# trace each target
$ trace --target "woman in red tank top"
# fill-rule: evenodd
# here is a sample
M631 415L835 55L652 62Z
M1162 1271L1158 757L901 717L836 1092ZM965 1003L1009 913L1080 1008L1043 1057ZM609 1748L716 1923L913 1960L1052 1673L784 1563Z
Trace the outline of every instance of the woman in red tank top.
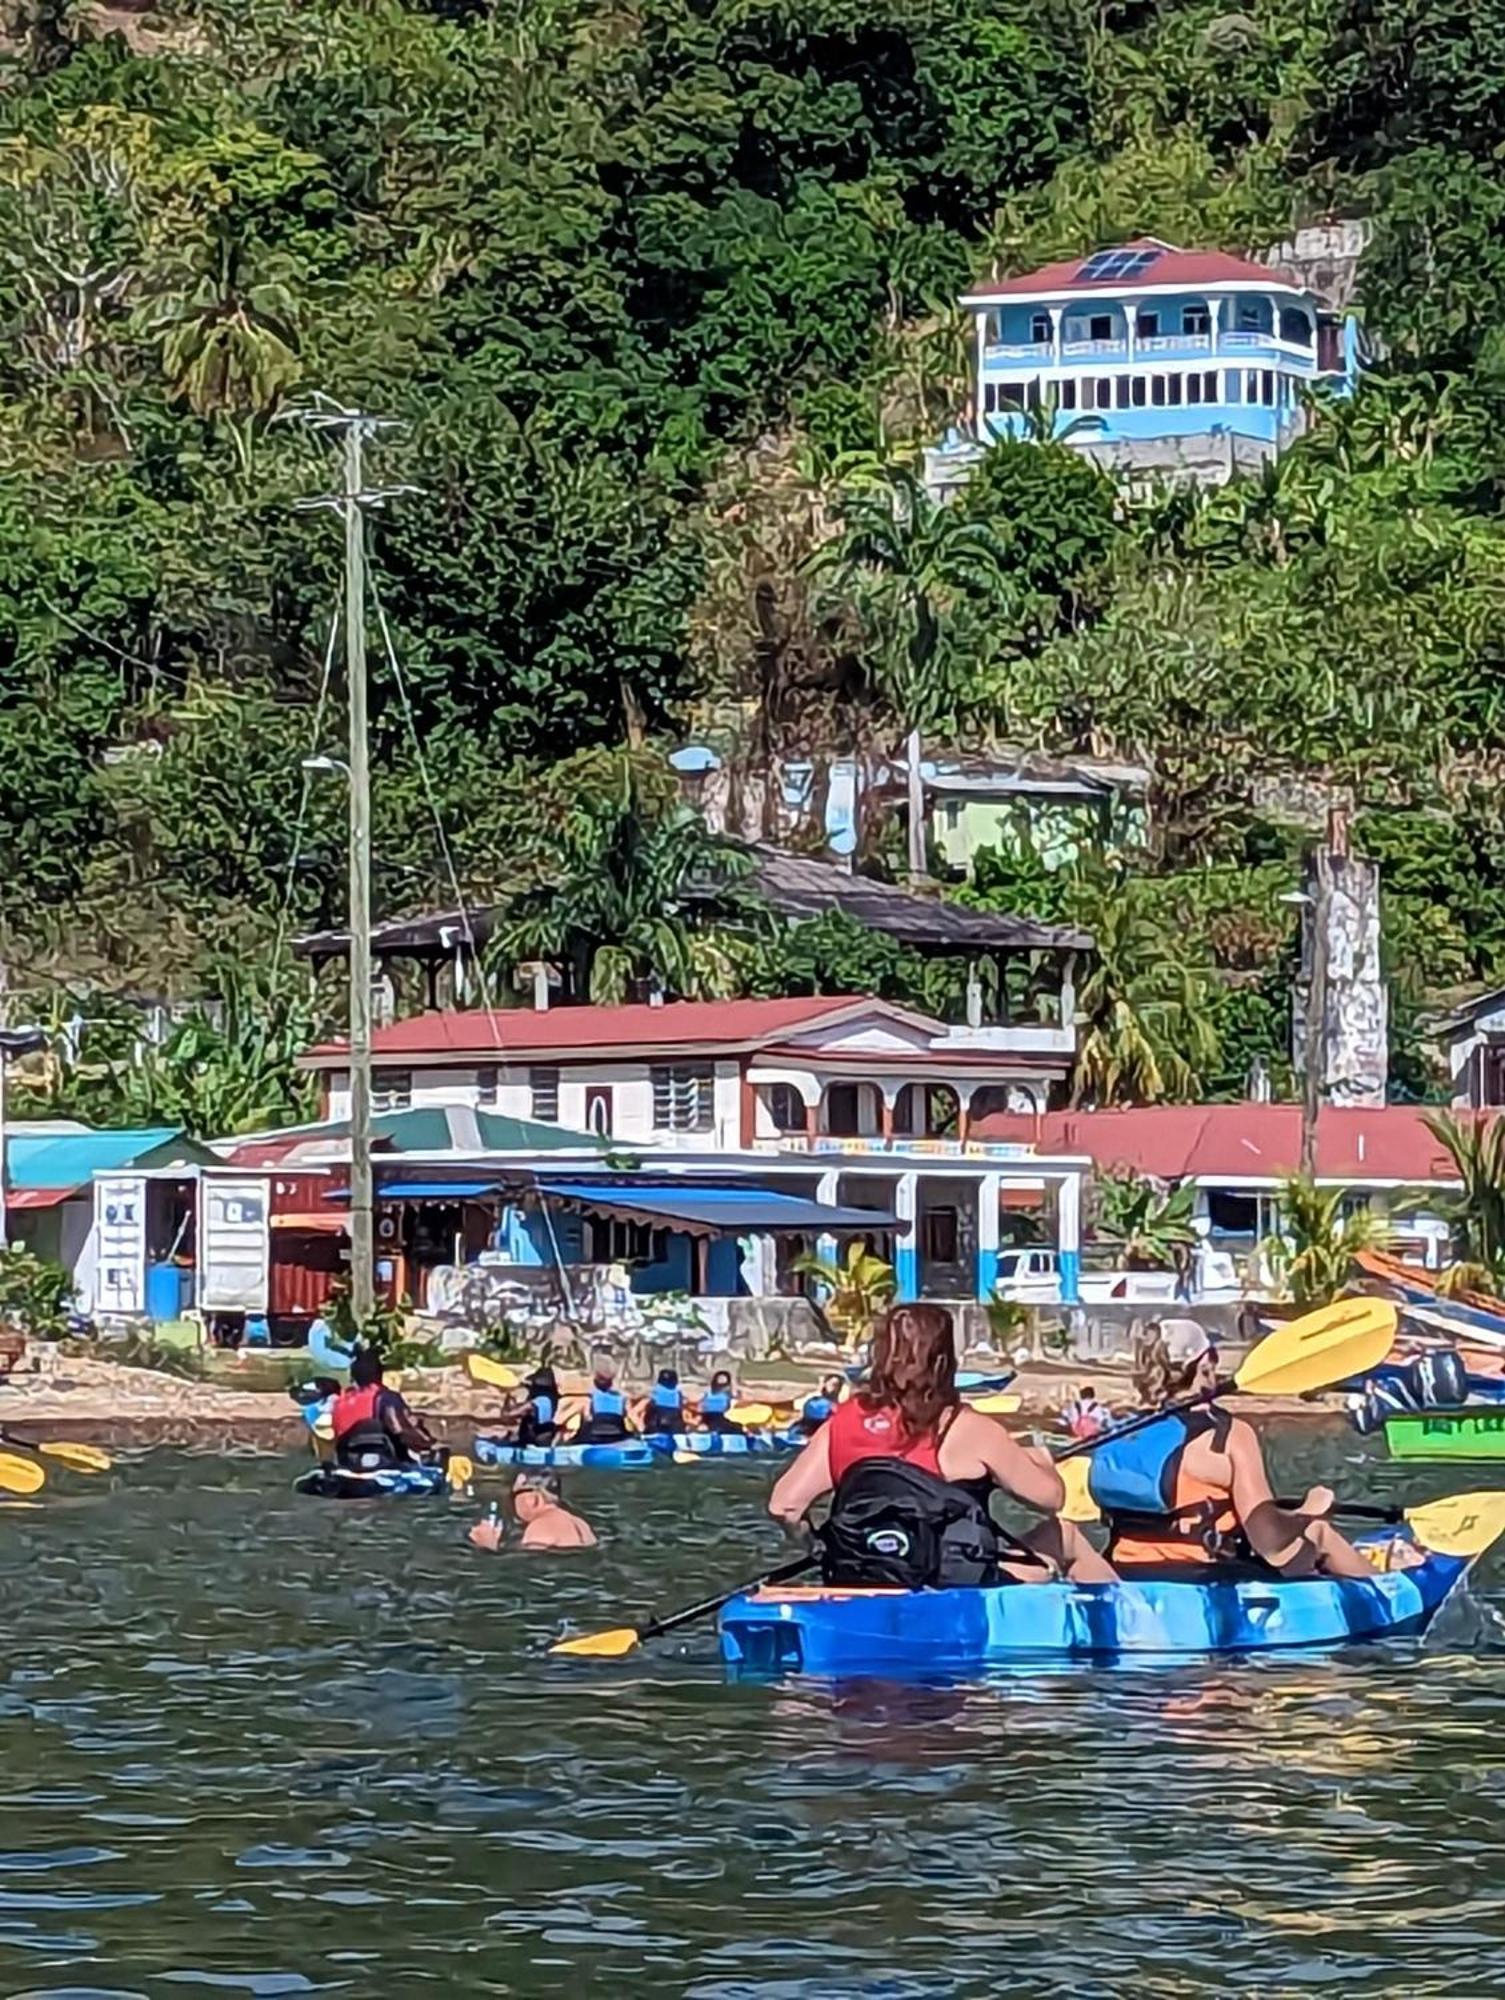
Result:
M897 1459L986 1498L995 1488L1049 1518L1016 1539L1045 1561L1004 1562L1008 1574L1019 1582L1048 1582L1063 1573L1082 1582L1112 1582L1116 1573L1074 1524L1054 1518L1065 1499L1065 1486L1047 1453L1020 1444L998 1422L963 1404L955 1385L955 1345L950 1314L938 1306L923 1304L892 1307L875 1331L870 1382L838 1408L777 1482L768 1509L790 1532L801 1533L808 1510L833 1490L850 1467L868 1459Z

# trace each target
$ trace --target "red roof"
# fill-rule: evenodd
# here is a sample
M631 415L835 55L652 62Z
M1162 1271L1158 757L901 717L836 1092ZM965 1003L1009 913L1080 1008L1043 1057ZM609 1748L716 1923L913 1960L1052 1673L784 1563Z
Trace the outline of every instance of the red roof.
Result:
M1165 1180L1193 1177L1208 1182L1285 1178L1299 1170L1302 1114L1298 1105L1239 1103L1207 1106L1165 1106L1111 1110L1054 1112L1038 1117L1014 1113L985 1114L971 1127L974 1138L1035 1143L1043 1154L1087 1155L1104 1168L1124 1167ZM1380 1182L1419 1184L1456 1180L1456 1170L1447 1152L1424 1126L1425 1110L1411 1106L1390 1106L1371 1110L1323 1108L1318 1125L1317 1176L1322 1180L1347 1183Z
M746 1050L822 1025L872 1013L913 1019L884 1001L826 996L633 1005L615 1007L569 1006L542 1011L521 1008L427 1013L378 1029L373 1036L373 1054L388 1061L461 1056L609 1056L625 1050L679 1048ZM314 1067L328 1067L349 1059L344 1042L320 1045L305 1060Z
M1090 253L1055 262L1018 277L978 284L966 295L969 300L1001 299L1021 295L1074 292L1128 292L1136 294L1159 287L1191 288L1256 283L1294 292L1299 289L1269 267L1220 251L1187 251L1143 237L1121 247L1125 250L1157 251L1154 263L1132 278L1084 279L1079 275Z

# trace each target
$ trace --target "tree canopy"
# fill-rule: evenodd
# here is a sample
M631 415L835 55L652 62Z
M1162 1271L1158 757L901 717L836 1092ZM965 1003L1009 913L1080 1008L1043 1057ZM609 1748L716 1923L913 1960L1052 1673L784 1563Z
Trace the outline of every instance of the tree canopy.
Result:
M299 760L339 734L324 667L340 557L336 523L297 504L333 484L329 455L286 409L317 390L398 420L373 452L373 479L409 490L372 515L372 570L404 684L374 650L377 914L450 896L449 860L477 896L524 888L512 925L519 951L558 940L588 987L668 975L695 987L915 982L827 926L742 965L655 923L652 883L683 886L694 845L657 806L631 883L568 912L546 894L548 828L562 829L577 870L637 839L619 811L625 763L711 727L755 754L887 743L909 718L961 745L1008 741L1143 760L1153 769L1152 834L1100 976L1095 1019L1130 1021L1137 1046L1098 1045L1090 1091L1239 1088L1248 1062L1284 1060L1293 920L1276 906L1304 832L1268 800L1310 779L1353 789L1359 842L1381 861L1400 1024L1461 983L1505 977L1505 532L1505 185L1499 170L1505 39L1494 13L1447 0L1282 0L1236 15L1205 0L1089 10L1070 0L640 0L163 0L151 11L13 0L0 14L0 940L15 1003L38 1013L76 991L213 996L226 957L261 959L342 913L339 788L304 784ZM1061 446L1002 446L988 458L930 567L875 558L873 494L911 495L918 455L962 408L966 357L953 301L971 279L1145 232L1252 252L1333 214L1365 225L1357 298L1374 364L1353 401L1321 407L1308 437L1261 480L1132 502ZM1068 889L1016 880L1027 913L1051 914ZM1166 1062L1187 1005L1211 1038Z

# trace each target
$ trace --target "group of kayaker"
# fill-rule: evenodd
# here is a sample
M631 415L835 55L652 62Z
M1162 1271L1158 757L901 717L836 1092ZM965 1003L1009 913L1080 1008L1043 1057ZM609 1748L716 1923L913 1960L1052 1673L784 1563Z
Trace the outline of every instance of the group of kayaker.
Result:
M1108 1530L1103 1552L1064 1515L1067 1487L1049 1451L1021 1443L995 1419L966 1404L958 1391L952 1317L939 1305L893 1306L877 1325L868 1377L852 1392L841 1375L829 1375L797 1414L808 1441L774 1486L768 1509L793 1535L806 1536L811 1509L830 1496L829 1516L818 1531L827 1583L908 1587L1045 1582L1064 1576L1081 1583L1201 1571L1362 1578L1374 1573L1369 1562L1330 1523L1333 1493L1319 1485L1292 1507L1275 1499L1256 1432L1217 1403L1217 1346L1196 1320L1170 1317L1152 1326L1136 1344L1134 1386L1140 1407L1163 1414L1094 1445L1088 1491ZM376 1350L360 1347L352 1357L350 1385L333 1400L332 1421L338 1463L365 1472L433 1450L432 1435L385 1379ZM572 1435L578 1443L686 1431L692 1415L676 1373L664 1368L644 1400L633 1406L602 1356ZM513 1494L527 1547L583 1547L595 1541L587 1525L563 1508L553 1476L524 1474ZM551 1368L541 1367L529 1378L513 1415L519 1444L556 1443L573 1417ZM733 1378L724 1370L714 1376L695 1413L704 1428L736 1431ZM1031 1527L1004 1528L991 1515L995 1493L1041 1517ZM492 1547L501 1533L482 1524L472 1539Z
M1100 1554L1079 1525L1060 1517L1068 1495L1060 1472L1048 1451L1019 1443L999 1422L965 1405L956 1387L955 1341L949 1313L935 1305L892 1307L877 1328L869 1377L825 1422L773 1488L768 1509L793 1534L804 1537L811 1508L831 1495L830 1516L819 1531L825 1581L857 1587L1046 1582L1064 1576L1085 1584L1153 1574L1188 1577L1194 1569L1367 1578L1372 1566L1326 1519L1334 1498L1327 1488L1314 1487L1296 1507L1282 1506L1273 1495L1256 1432L1209 1399L1218 1381L1216 1346L1199 1322L1165 1319L1139 1343L1134 1386L1144 1407L1202 1397L1193 1409L1169 1412L1125 1436L1109 1438L1093 1455L1090 1491L1108 1527L1107 1551ZM989 1510L995 1492L1045 1518L1018 1533L1000 1527Z

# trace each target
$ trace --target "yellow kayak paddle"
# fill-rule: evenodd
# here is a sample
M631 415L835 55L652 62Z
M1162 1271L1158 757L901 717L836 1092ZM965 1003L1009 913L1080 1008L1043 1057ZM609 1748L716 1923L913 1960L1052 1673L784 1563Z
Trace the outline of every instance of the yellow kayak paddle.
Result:
M28 1459L9 1453L0 1453L0 1491L23 1496L35 1493L44 1486L46 1477L44 1468L33 1459Z
M77 1471L87 1473L105 1472L112 1468L113 1460L107 1452L86 1443L70 1441L50 1441L38 1442L17 1437L7 1430L0 1430L0 1443L18 1451L31 1452L50 1458Z
M515 1390L521 1386L522 1378L515 1369L476 1351L470 1351L465 1356L464 1367L471 1380L479 1384L507 1391Z
M549 1649L552 1654L594 1658L615 1658L625 1656L645 1640L657 1637L717 1611L735 1596L773 1584L790 1580L814 1567L817 1560L813 1555L804 1555L765 1574L664 1618L650 1621L641 1626L621 1627L558 1642Z

